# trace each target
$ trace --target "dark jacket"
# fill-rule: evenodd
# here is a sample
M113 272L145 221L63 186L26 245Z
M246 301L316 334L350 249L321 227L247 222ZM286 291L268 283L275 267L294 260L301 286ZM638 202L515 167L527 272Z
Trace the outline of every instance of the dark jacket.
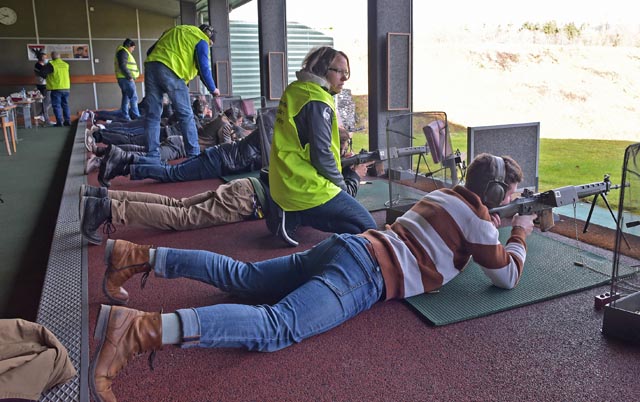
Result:
M36 77L36 85L39 87L45 87L46 85L46 80L48 73L48 67L47 69L48 64L43 65L38 62L36 62L34 66L34 73Z
M262 165L260 134L258 128L242 140L218 145L214 146L218 149L221 162L221 171L222 175L244 172L260 170Z
M275 117L275 107L266 113L261 113L258 119L258 127L247 136L240 140L230 143L220 144L210 148L217 148L220 161L220 167L221 175L259 170L268 164L269 151L273 135L273 128ZM263 155L265 159L263 162Z
M125 75L125 79L129 80L133 79L133 77L130 72L128 68L128 59L129 55L127 51L125 49L121 49L116 53L116 57L119 68L121 72Z
M361 177L350 167L345 167L342 171L342 175L344 179L346 186L346 192L350 195L355 198L357 195Z

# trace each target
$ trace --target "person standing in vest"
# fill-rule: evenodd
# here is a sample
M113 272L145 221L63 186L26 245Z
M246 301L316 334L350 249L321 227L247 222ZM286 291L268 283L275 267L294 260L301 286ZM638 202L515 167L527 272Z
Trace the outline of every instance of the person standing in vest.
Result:
M138 109L138 99L135 81L139 76L139 71L137 63L132 53L135 49L136 45L133 40L126 38L122 45L117 48L114 61L114 66L116 78L122 94L121 111L123 118L127 120L140 118L140 113Z
M45 66L47 73L46 84L46 88L50 93L52 106L56 120L55 127L70 126L70 111L68 101L70 90L70 85L69 64L62 60L58 52L54 51L51 54L52 60Z
M343 233L360 233L377 227L374 219L367 209L348 193L341 169L339 128L333 95L340 93L350 74L347 54L329 47L325 46L310 50L303 63L301 71L296 72L297 80L287 86L279 103L274 129L269 162L269 184L274 203L272 210L278 209L278 214L272 213L266 221L268 229L291 246L297 246L298 242L295 233L298 226L309 226L326 232Z
M188 157L196 156L200 154L197 131L190 100L188 84L197 74L209 92L215 96L220 94L213 79L211 71L211 64L209 56L210 48L215 41L215 30L209 25L203 24L198 27L190 25L179 25L164 32L155 44L148 50L145 65L145 95L147 103L147 111L145 115L145 132L147 136L148 148L146 163L160 163L159 147L160 143L160 123L163 93L167 93L170 99L184 138L185 149Z

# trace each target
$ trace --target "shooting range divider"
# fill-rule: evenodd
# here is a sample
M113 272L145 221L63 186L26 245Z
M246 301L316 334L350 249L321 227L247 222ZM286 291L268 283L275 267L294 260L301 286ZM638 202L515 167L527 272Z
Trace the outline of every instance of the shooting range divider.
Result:
M480 153L487 152L497 156L507 155L512 157L522 167L524 178L519 187L520 192L524 187L538 193L538 182L540 135L540 122L535 122L527 123L489 126L467 127L467 163L471 162Z

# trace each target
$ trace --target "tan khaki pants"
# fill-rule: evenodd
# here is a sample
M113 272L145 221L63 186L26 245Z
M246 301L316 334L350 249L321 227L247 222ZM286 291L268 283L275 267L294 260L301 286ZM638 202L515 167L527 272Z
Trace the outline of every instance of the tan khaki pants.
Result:
M113 224L135 225L156 228L166 230L189 230L203 228L237 222L253 218L254 208L254 195L255 191L249 179L238 179L219 186L215 191L209 191L185 198L178 199L151 193L108 190L109 197L112 201L111 208Z

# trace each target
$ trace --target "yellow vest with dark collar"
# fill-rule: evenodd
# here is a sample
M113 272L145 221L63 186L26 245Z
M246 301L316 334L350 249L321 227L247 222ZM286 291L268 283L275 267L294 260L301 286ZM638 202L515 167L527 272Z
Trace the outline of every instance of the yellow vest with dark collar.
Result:
M336 165L340 168L339 134L333 97L317 83L296 81L287 87L279 104L275 122L269 165L269 180L271 196L284 211L296 211L309 209L323 204L335 197L341 190L338 186L319 174L315 167L311 164L309 144L301 145L294 119L305 105L312 101L319 101L325 103L333 111L331 151L336 161Z
M129 50L129 49L121 45L117 48L115 57L114 58L114 66L116 77L118 79L122 78L126 78L126 76L121 70L118 62L117 55L121 50L125 50L128 56L127 63L127 67L132 76L135 81L139 76L139 72L137 63L134 57Z
M157 42L153 50L144 63L153 61L160 62L165 65L187 84L198 74L195 58L195 50L196 44L202 40L209 42L209 38L197 27L189 25L180 25L166 31Z

